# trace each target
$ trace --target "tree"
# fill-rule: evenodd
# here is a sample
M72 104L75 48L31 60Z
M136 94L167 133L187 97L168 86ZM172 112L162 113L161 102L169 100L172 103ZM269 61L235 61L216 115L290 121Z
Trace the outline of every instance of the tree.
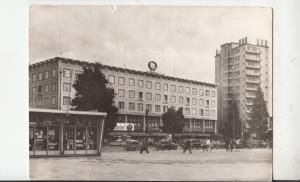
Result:
M230 108L229 109L227 121L228 119L228 121L225 126L226 126L226 131L225 135L228 137L232 137L233 138L237 137L241 137L242 131L242 127L243 127L241 118L240 117L239 107L238 106L236 101L233 101Z
M175 109L171 107L171 108L168 109L167 112L162 115L162 120L163 124L162 129L163 132L170 133L174 136L174 133L182 133L185 125L184 120L183 109L181 108L179 108L176 112Z
M75 110L80 110L85 111L92 110L96 110L99 112L105 112L107 113L104 130L106 134L114 129L116 125L118 108L112 105L112 103L115 96L114 89L107 87L108 82L101 70L104 67L100 63L96 63L91 65L83 67L83 73L78 75L73 85L73 86L76 91L75 97L72 101L72 106L73 104Z
M256 92L256 96L253 100L253 104L251 108L250 119L249 123L248 123L250 127L250 132L255 133L258 138L262 138L267 130L268 120L269 115L267 110L266 103L264 99L263 93L260 87L259 86Z

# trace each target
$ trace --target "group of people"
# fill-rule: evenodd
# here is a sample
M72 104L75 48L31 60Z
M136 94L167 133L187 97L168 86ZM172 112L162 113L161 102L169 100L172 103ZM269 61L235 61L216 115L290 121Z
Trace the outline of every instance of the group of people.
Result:
M231 139L227 138L225 141L225 145L226 151L231 151L231 152L235 150L237 153L242 147L242 143L241 139Z
M228 151L233 152L233 151L238 152L243 148L245 147L246 148L251 149L251 139L248 139L244 141L244 145L242 139L238 138L226 138L223 140L212 140L208 138L203 139L199 140L201 144L201 149L202 147L203 151L212 151L212 149L225 148L227 152ZM192 140L190 139L186 139L183 144L183 152L184 154L187 150L191 155L192 153L192 149L194 145L193 143L193 146L191 142ZM143 153L144 151L147 153L149 153L148 146L149 146L149 142L147 138L146 138L142 140L141 145L140 153ZM171 139L170 142L172 141ZM222 145L220 144L223 143Z

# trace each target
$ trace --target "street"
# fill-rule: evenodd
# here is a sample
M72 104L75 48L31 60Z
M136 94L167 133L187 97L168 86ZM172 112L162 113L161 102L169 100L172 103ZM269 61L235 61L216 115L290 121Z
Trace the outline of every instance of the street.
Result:
M109 151L106 149L102 152L102 156L78 157L35 158L30 158L30 177L34 180L124 180L180 180L184 181L189 180L200 180L213 181L220 180L225 181L229 180L266 181L272 180L272 151L269 149L262 149L242 150L239 152L226 152L223 150L217 150L210 152L204 152L201 150L193 150L191 154L187 153L183 154L181 150L156 151L151 149L149 154L144 153L140 155L138 151L125 152L117 150Z

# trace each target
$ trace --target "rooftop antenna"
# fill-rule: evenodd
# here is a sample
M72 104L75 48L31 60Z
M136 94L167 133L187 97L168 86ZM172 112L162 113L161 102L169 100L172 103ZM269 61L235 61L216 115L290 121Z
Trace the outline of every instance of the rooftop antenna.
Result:
M123 50L123 67L126 68L126 49L124 43L125 42L122 42Z
M175 71L175 56L173 54L173 76L176 76Z
M61 29L59 29L59 56L63 55L62 54L61 43Z

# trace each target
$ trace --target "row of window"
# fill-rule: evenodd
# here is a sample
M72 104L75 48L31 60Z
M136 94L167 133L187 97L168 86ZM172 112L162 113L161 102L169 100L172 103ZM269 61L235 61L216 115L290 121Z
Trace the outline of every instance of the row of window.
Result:
M49 72L51 71L47 70L43 72L39 72L38 74L34 74L32 75L32 79L34 82L38 80L40 81L41 80L45 80L49 78ZM70 69L63 69L62 73L63 75L63 77L67 78L71 78L72 74L72 70ZM56 77L56 69L52 69L51 72L51 76L52 78ZM77 76L79 74L83 73L83 71L79 70L75 70L75 75Z
M38 80L40 81L41 80L45 80L49 78L50 77L49 72L51 71L47 70L46 71L37 73L38 74L34 73L32 76L32 79L34 82ZM51 72L51 76L52 78L56 77L56 69L52 69Z
M204 128L209 129L213 129L214 127L214 123L216 122L212 121L206 121L205 124L201 121L195 121L191 123L191 128L196 129L201 129L203 128L203 124L204 124Z
M167 91L169 90L169 84L167 83L163 83L163 84L159 82L155 82L154 86L156 90L160 90ZM196 88L185 87L185 92L185 93L189 94L192 93L193 95L197 95L198 93L198 89ZM205 90L205 96L210 96L215 97L215 91ZM128 85L131 86L135 86L136 84L136 80L133 78L129 78L128 81ZM137 86L141 88L144 88L144 80L137 79ZM118 77L118 84L121 85L125 85L125 77ZM152 86L153 82L148 80L149 81L146 81L145 87L149 89L152 89ZM115 84L115 76L113 75L109 75L109 83L114 84ZM176 92L177 88L176 85L172 84L170 86L170 91L175 92ZM182 93L184 92L184 87L182 86L178 86L178 90L181 94ZM204 95L204 91L203 89L199 89L199 95L203 96Z
M51 84L45 84L44 86L40 85L36 87L35 86L32 94L34 94L32 95L43 93L41 92L47 93L51 92L49 91L56 92L56 84L55 82ZM63 91L70 92L71 90L71 84L69 83L63 83Z
M183 104L184 102L189 105L191 102L192 104L193 105L197 105L198 100L196 98L192 98L180 96L178 98L178 102L179 104ZM132 90L129 90L128 93L128 97L132 99L144 100L144 93L142 92L138 92L137 98L136 96L136 92ZM146 100L151 101L151 100L160 101L162 100L162 95L160 94L153 94L149 92L146 92ZM213 100L205 100L205 106L207 107L212 106L210 107L215 107L215 101ZM118 97L125 97L125 90L123 89L119 89L118 92ZM171 95L170 98L171 103L176 103L177 97L173 95ZM167 103L169 100L169 95L163 95L163 102ZM199 99L199 104L200 106L204 106L204 101L203 99ZM154 95L154 99L153 97ZM184 99L185 97L185 101Z
M53 105L56 105L56 96L53 96L49 97L45 97L44 99L42 98L37 98L35 101L35 106L37 107L41 107Z
M203 109L199 109L199 111L198 113L196 108L185 108L184 113L186 115L197 115L197 114L201 116L210 116L214 117L215 115L215 110ZM148 113L151 113L153 108L152 104L146 104L140 103L128 102L128 110L131 111L138 111L143 112L144 110L144 105L145 107L145 111L148 111ZM164 113L167 112L167 111L169 107L167 106L160 107L162 106L160 105L154 105L154 112L159 113L161 113L162 110ZM124 101L120 101L119 100L118 105L119 110L125 110L125 103ZM171 106L175 109L176 109L175 106Z
M74 70L64 68L63 71L63 77L67 78L71 78L72 74L72 71ZM75 70L75 76L79 75L77 74L81 74L84 72L80 70Z
M56 88L56 84L55 82L51 84L45 84L44 86L40 85L36 87L34 87L32 91L32 95L40 94L44 92L45 93L49 93L50 91L52 92L56 92L57 86Z

